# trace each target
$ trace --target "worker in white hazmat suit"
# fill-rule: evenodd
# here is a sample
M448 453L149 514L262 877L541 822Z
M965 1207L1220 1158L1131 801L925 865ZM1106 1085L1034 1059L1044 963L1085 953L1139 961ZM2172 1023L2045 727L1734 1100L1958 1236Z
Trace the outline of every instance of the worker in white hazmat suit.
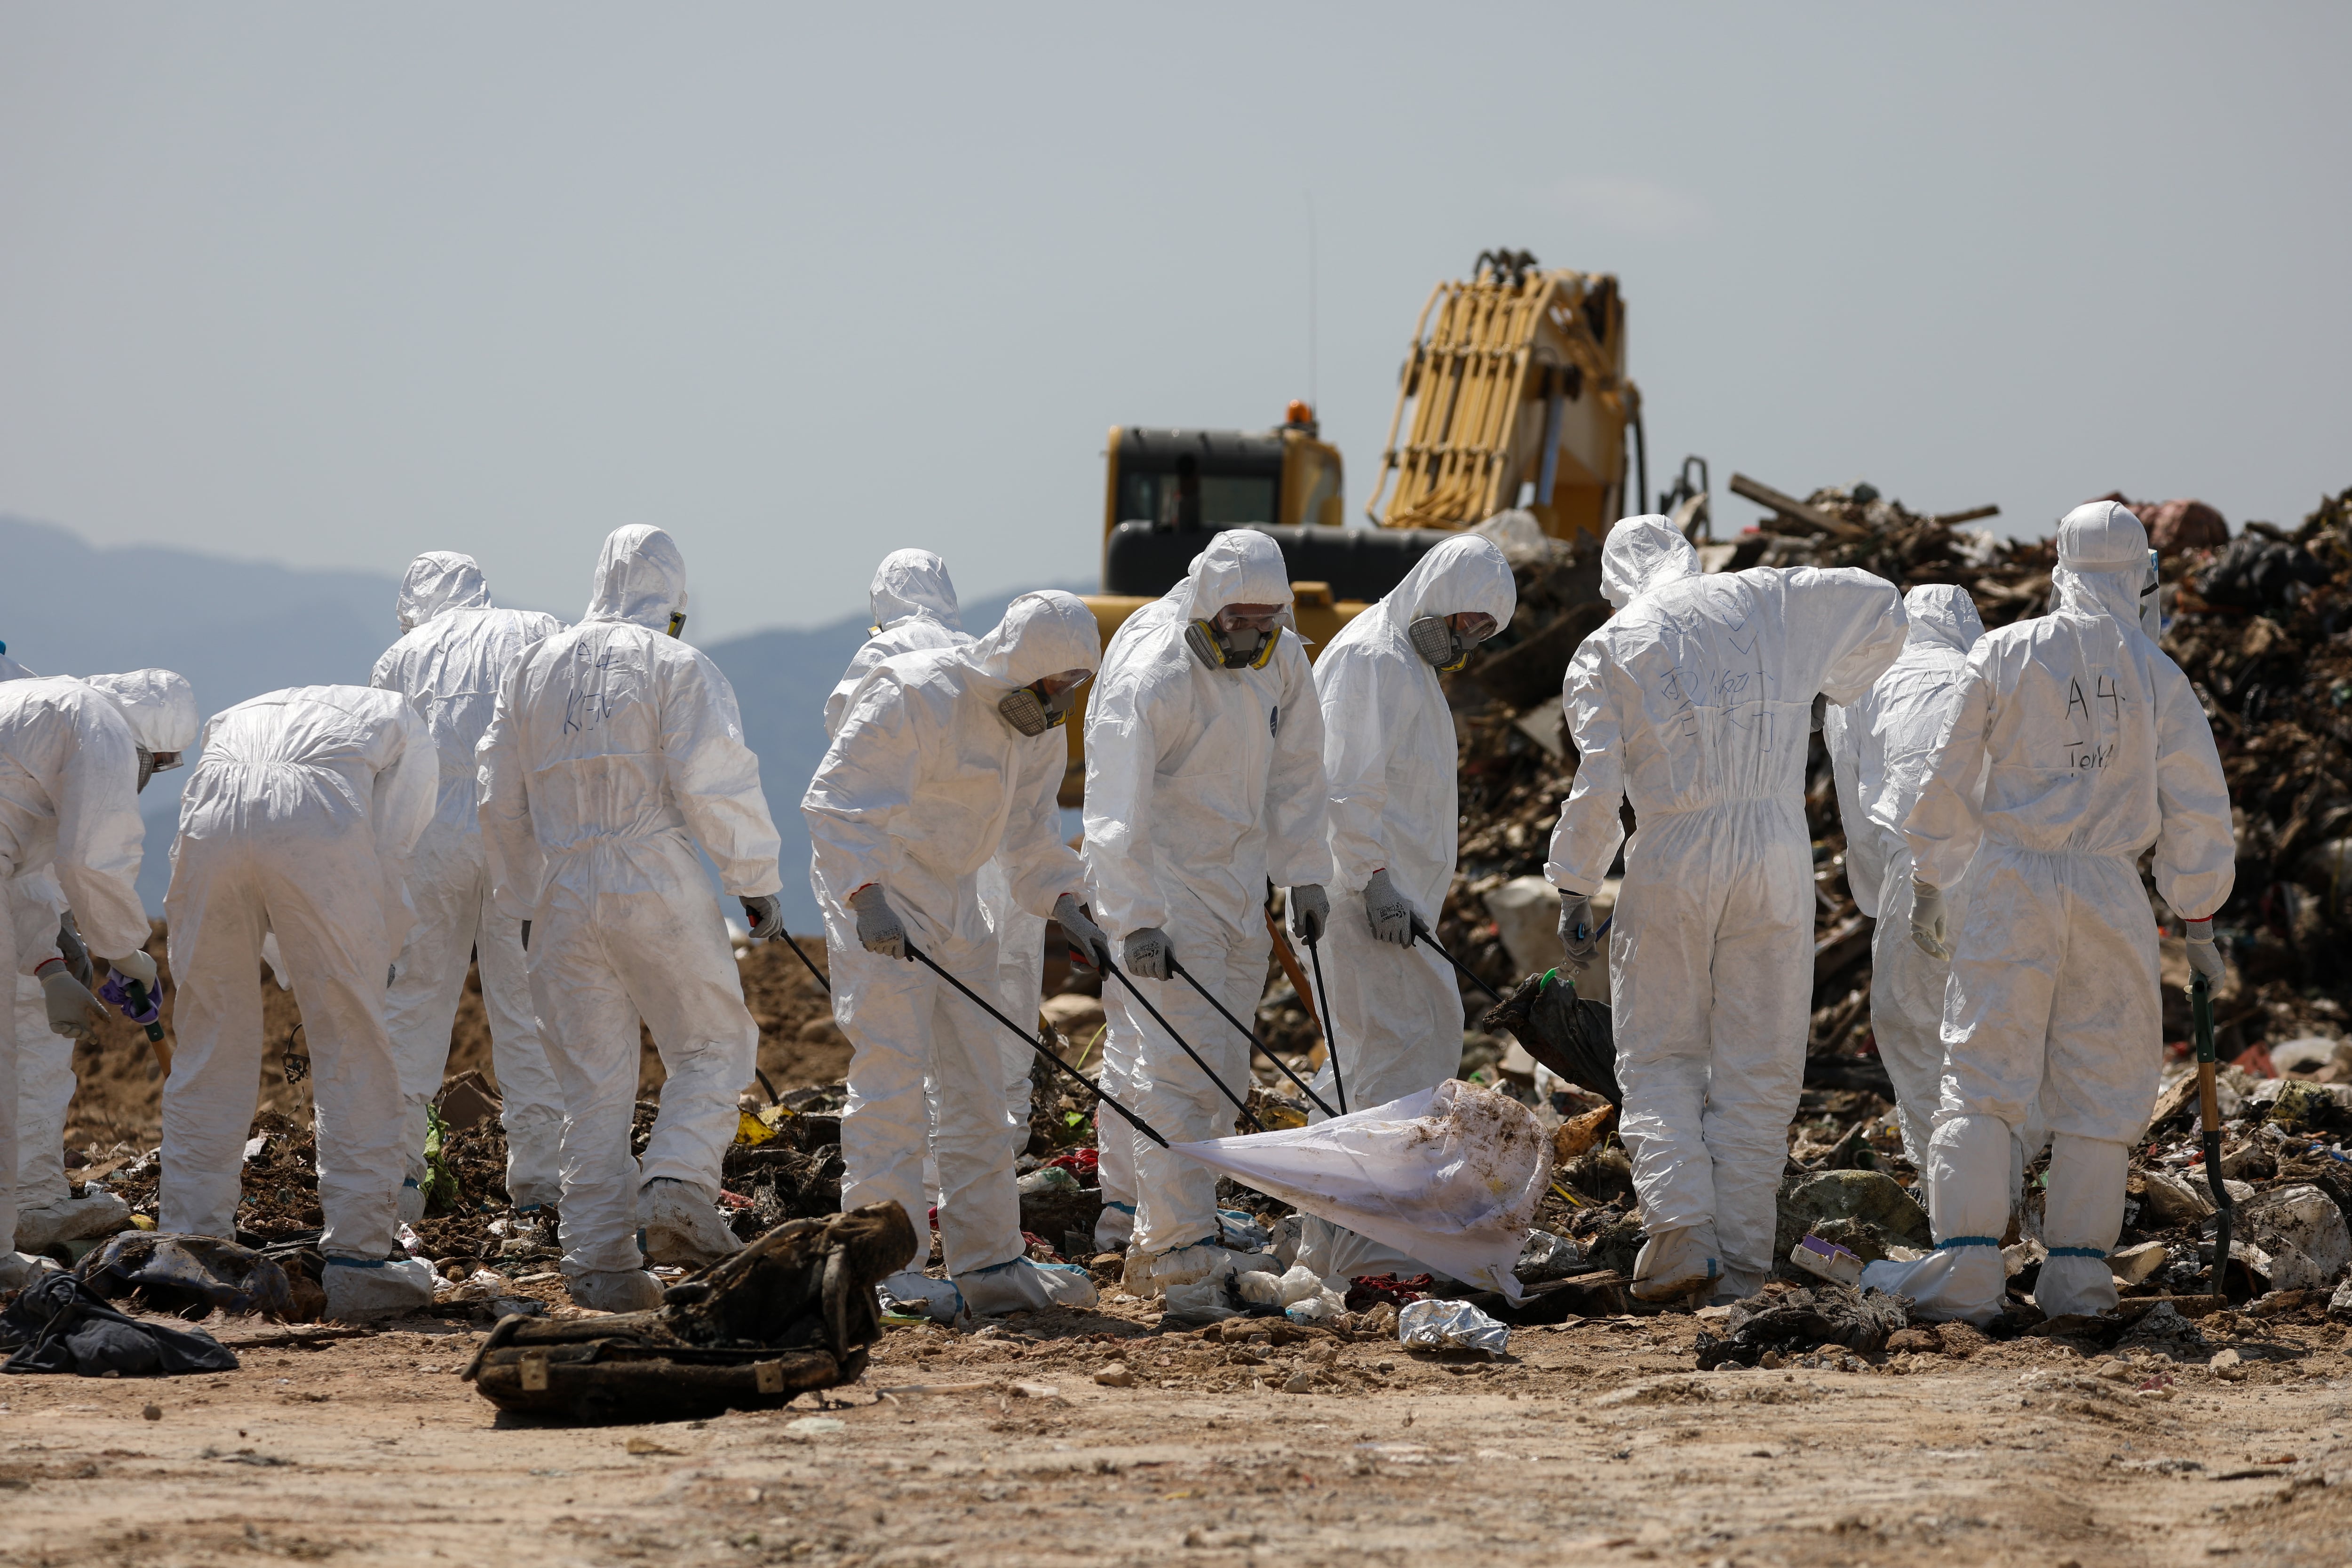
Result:
M777 836L730 682L709 658L677 638L688 605L684 558L666 531L633 524L604 541L583 620L526 648L506 676L490 728L478 746L480 815L499 910L524 924L534 1004L565 1105L561 1268L578 1304L620 1311L656 1305L661 1290L644 1262L706 1265L741 1247L717 1208L722 1156L739 1124L738 1096L755 1077L758 1038L719 909L696 851L709 855L726 895L740 900L756 940L781 932ZM641 1018L667 1069L658 1114L641 1161L629 1155Z
M89 684L70 679L28 678L0 682L0 883L51 871L65 899L82 912L80 923L89 950L108 962L115 980L135 980L153 997L157 967L144 950L150 926L135 886L144 838L135 796L156 762L124 715L128 704ZM47 1028L58 1036L94 1040L101 1005L59 951L56 905L46 899L11 895L8 933L17 972L41 986ZM0 1042L0 1291L25 1284L37 1266L16 1250L19 1035L12 1029ZM141 721L156 736L170 727L168 716L141 712Z
M1235 530L1214 535L1175 588L1135 616L1114 640L1086 720L1085 854L1098 917L1119 939L1124 973L1234 1094L1247 1094L1251 1043L1170 967L1179 963L1239 1019L1253 1018L1265 985L1271 940L1262 913L1269 882L1288 889L1293 934L1322 936L1329 917L1323 721L1304 646L1288 623L1292 594L1280 548L1265 533ZM1139 1115L1173 1143L1202 1140L1230 1131L1236 1111L1208 1077L1114 980L1106 985L1108 1081L1133 1095ZM1168 1255L1220 1238L1213 1171L1097 1122L1107 1171L1123 1137L1131 1149L1136 1210L1128 1278L1142 1290L1190 1272L1188 1261ZM1120 1174L1104 1176L1108 1201Z
M1938 1033L1949 963L1925 953L1910 938L1911 858L1901 826L1922 790L1943 724L1957 700L1970 650L1985 630L1968 590L1954 584L1924 584L1905 595L1908 626L1904 651L1866 693L1850 704L1830 706L1823 714L1823 742L1832 764L1846 837L1845 874L1856 905L1875 921L1872 934L1871 1025L1878 1053L1895 1087L1897 1121L1907 1158L1924 1170L1944 1057ZM1947 889L1948 908L1958 921L1966 905L1964 883Z
M2137 599L2148 562L2146 531L2130 511L2104 500L2075 509L2061 521L2052 612L1986 634L1977 646L1905 829L1913 858L1913 938L1952 962L1941 1029L1945 1055L1940 1101L1925 1173L1937 1251L1916 1263L1871 1265L1864 1280L1914 1298L1920 1317L1989 1321L2004 1305L2007 1271L1998 1245L2008 1216L2011 1139L2039 1099L2053 1136L2042 1230L2049 1253L2033 1290L2048 1316L2102 1312L2117 1300L2106 1257L2122 1226L2128 1149L2144 1132L2158 1083L2162 1055L2158 941L2137 863L2152 847L2156 889L2187 922L2190 966L2217 986L2225 974L2210 923L2234 885L2234 838L2225 779L2204 711L2187 677L2141 630ZM1965 923L1955 927L1946 892L1966 875L1969 891Z
M434 736L440 768L435 813L412 855L408 886L415 916L387 999L387 1026L400 1066L406 1175L400 1194L403 1219L421 1217L429 1106L444 1080L453 1028L469 963L478 963L508 1149L507 1190L515 1207L525 1214L560 1200L562 1100L539 1037L519 921L494 908L477 807L476 747L489 724L501 680L527 646L562 629L551 615L495 607L478 563L469 556L438 550L420 555L409 566L397 595L396 614L404 634L376 662L370 685L407 697Z
M75 1198L64 1165L63 1133L78 1079L73 1068L74 1038L43 1028L37 1037L21 1037L18 1067L17 1247L29 1251L110 1233L129 1222L130 1208L121 1198L95 1185ZM148 669L79 678L110 699L131 729L141 759L140 789L156 773L175 769L195 740L199 721L193 689L184 678L169 670ZM54 873L44 870L11 880L12 897L31 903L17 917L47 924L49 940L86 985L91 982L88 952Z
M20 1236L17 1247L37 1253L49 1240L37 1223L26 1224L24 1210L37 1204L36 1194L45 1191L37 1171L40 1128L46 1118L37 1107L47 1100L56 1057L64 1056L69 1077L72 1039L50 1031L44 988L30 973L13 973L14 1007L0 1026L9 1030L9 1040L0 1043L0 1106L14 1102L17 1113L0 1126L0 1185L13 1179L19 1189L17 1216L9 1228ZM62 892L51 870L25 871L5 882L6 929L24 937L11 952L57 949L66 907ZM38 679L36 671L5 656L5 643L0 643L0 682ZM5 1268L9 1236L0 1233L0 1268ZM85 958L76 977L86 986L93 982Z
M910 548L891 552L878 565L869 588L870 633L825 700L824 721L828 740L836 733L851 693L877 663L898 653L963 646L972 640L962 630L959 601L945 562L932 552ZM998 942L998 1003L1013 1017L1022 1020L1035 1011L1043 965L1045 921L1016 907L1004 869L992 862L980 872L982 903ZM1025 1147L1029 1068L1034 1053L1000 1030L1005 1096L1022 1119L1015 1152ZM876 963L856 942L837 945L828 931L828 962L837 1019L844 1010L840 996ZM823 905L813 857L811 884ZM926 1184L936 1189L935 1169Z
M1892 584L1856 569L1763 568L1702 576L1695 550L1663 515L1620 520L1602 548L1602 589L1617 613L1581 644L1564 679L1564 703L1580 764L1553 836L1546 876L1562 892L1561 939L1573 966L1598 957L1591 905L1623 839L1619 805L1630 797L1637 818L1611 931L1611 989L1623 1129L1646 1230L1632 1290L1643 1300L1669 1300L1704 1289L1718 1299L1753 1295L1771 1268L1777 1190L1801 1084L1812 985L1813 874L1802 794L1814 696L1843 703L1860 699L1903 649L1906 613Z
M861 965L856 988L835 993L837 1012L856 1045L843 1125L844 1208L895 1200L914 1218L929 1208L920 1178L925 1141L924 1075L936 1079L940 1243L961 1306L977 1314L1095 1300L1084 1270L1036 1264L1024 1258L996 1036L1003 1027L908 952L909 943L982 996L996 983L995 935L981 905L977 873L992 858L1001 858L1023 909L1053 916L1092 963L1108 958L1108 941L1081 907L1082 868L1060 837L1055 796L1067 748L1058 724L1101 657L1093 615L1070 594L1048 591L1017 597L996 629L967 645L895 655L877 665L853 692L832 743L803 801L830 938L836 950L854 941L882 966ZM884 1282L890 1300L953 1310L913 1268Z
M385 988L412 917L405 889L408 858L432 816L438 761L424 720L397 694L352 686L313 686L270 692L217 713L205 726L202 755L184 789L165 910L176 996L174 1063L163 1095L162 1230L234 1238L243 1151L257 1105L263 1038L259 971L264 938L272 934L303 1019L317 1111L319 1191L326 1224L320 1244L329 1315L347 1321L385 1316L429 1304L435 1279L428 1262L408 1258L396 1243L397 1198L404 1175L399 1074L385 1025Z
M1453 968L1415 932L1433 930L1452 880L1458 845L1457 736L1438 675L1460 668L1475 645L1508 626L1517 604L1513 572L1498 547L1487 538L1462 534L1437 544L1381 602L1348 623L1313 667L1324 726L1323 764L1328 789L1328 836L1339 889L1332 928L1322 942L1322 982L1340 1075L1351 1110L1380 1105L1439 1085L1459 1070L1464 1008ZM1307 1221L1299 1258L1326 1279L1429 1270L1414 1259L1318 1219ZM1327 1065L1315 1088L1329 1100L1333 1074Z

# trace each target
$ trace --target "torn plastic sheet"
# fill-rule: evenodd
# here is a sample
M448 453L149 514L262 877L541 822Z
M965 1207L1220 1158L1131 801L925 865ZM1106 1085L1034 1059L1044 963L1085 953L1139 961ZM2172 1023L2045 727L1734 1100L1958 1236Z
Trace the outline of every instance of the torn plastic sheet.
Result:
M1180 1153L1301 1210L1399 1249L1465 1282L1499 1291L1515 1303L1523 1298L1514 1268L1552 1171L1550 1143L1530 1110L1500 1092L1451 1079L1430 1090L1304 1127L1173 1145Z

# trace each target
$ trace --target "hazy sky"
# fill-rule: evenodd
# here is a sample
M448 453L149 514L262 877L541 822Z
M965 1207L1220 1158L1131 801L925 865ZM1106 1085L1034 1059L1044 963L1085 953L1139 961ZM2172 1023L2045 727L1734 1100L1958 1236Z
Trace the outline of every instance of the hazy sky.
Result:
M968 592L1094 574L1105 427L1118 423L1264 426L1313 381L1357 510L1373 478L1408 331L1429 287L1496 245L1622 277L1657 486L1685 450L1795 489L1862 477L1929 510L1996 500L2026 531L2095 492L2204 496L2231 516L2292 520L2352 477L2352 121L2341 111L2352 6L1164 6L62 5L0 3L0 508L115 543L154 540L292 563L396 571L420 548L471 551L506 597L577 614L600 536L627 521L671 528L694 569L697 638L844 614L885 549L917 542L944 552ZM1308 361L1309 205L1317 239L1319 364Z

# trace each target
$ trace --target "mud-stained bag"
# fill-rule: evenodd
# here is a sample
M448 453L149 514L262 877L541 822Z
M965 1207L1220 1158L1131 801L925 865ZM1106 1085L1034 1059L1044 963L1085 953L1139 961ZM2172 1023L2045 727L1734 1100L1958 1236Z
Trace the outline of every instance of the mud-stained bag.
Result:
M778 1408L801 1392L853 1382L864 1372L869 1348L883 1336L874 1287L915 1258L916 1237L908 1215L895 1202L824 1217L787 1222L701 1274L670 1289L667 1304L657 1310L552 1321L518 1315L502 1320L461 1374L503 1409L581 1422L656 1422L711 1416L727 1409Z
M1435 1089L1306 1127L1175 1145L1172 1150L1315 1215L1384 1244L1457 1279L1521 1300L1520 1282L1512 1272L1552 1173L1551 1142L1529 1109L1496 1090L1451 1079Z

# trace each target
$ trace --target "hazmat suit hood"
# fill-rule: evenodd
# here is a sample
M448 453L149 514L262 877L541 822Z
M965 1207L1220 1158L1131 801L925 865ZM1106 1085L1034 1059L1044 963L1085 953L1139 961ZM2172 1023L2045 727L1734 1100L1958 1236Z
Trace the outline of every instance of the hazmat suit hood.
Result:
M1931 645L1949 647L1966 655L1986 631L1969 590L1957 584L1929 584L1912 588L1904 598L1908 622L1906 643L1911 646Z
M406 570L396 596L396 618L404 634L453 608L489 608L491 601L485 579L474 557L457 552L433 551L418 555Z
M1484 613L1493 618L1497 634L1509 625L1516 609L1516 586L1512 570L1502 550L1490 538L1461 533L1442 542L1421 558L1385 598L1382 605L1394 630L1402 636L1413 620L1423 616Z
M1184 581L1171 592L1180 621L1212 619L1227 605L1237 604L1289 605L1294 600L1281 549L1270 536L1252 531L1237 530L1218 533L1189 566Z
M877 633L912 616L922 616L955 631L962 630L957 595L945 562L932 552L911 548L893 552L879 563L868 592L873 626Z
M2104 614L2136 628L2138 625L2138 599L2148 572L2148 545L2145 528L2136 515L2114 501L2094 501L2074 509L2061 521L2058 532L2058 561L2053 578L2057 611L2090 615Z
M82 678L84 683L103 692L128 723L138 744L151 753L184 753L194 745L201 723L192 686L184 677L167 669L149 668L116 674L101 674Z
M1658 513L1622 518L1612 529L1602 549L1602 594L1614 609L1622 609L1639 595L1682 578L1699 575L1702 572L1696 550L1668 518Z
M962 650L970 664L987 679L1009 688L1026 685L1049 676L1077 668L1091 673L1099 668L1102 647L1094 614L1076 596L1064 591L1049 590L1023 595L1013 601L997 626Z
M666 531L646 525L628 525L614 531L604 542L593 582L592 595L583 620L616 619L667 632L672 616L685 613L688 602L686 571L681 552Z

